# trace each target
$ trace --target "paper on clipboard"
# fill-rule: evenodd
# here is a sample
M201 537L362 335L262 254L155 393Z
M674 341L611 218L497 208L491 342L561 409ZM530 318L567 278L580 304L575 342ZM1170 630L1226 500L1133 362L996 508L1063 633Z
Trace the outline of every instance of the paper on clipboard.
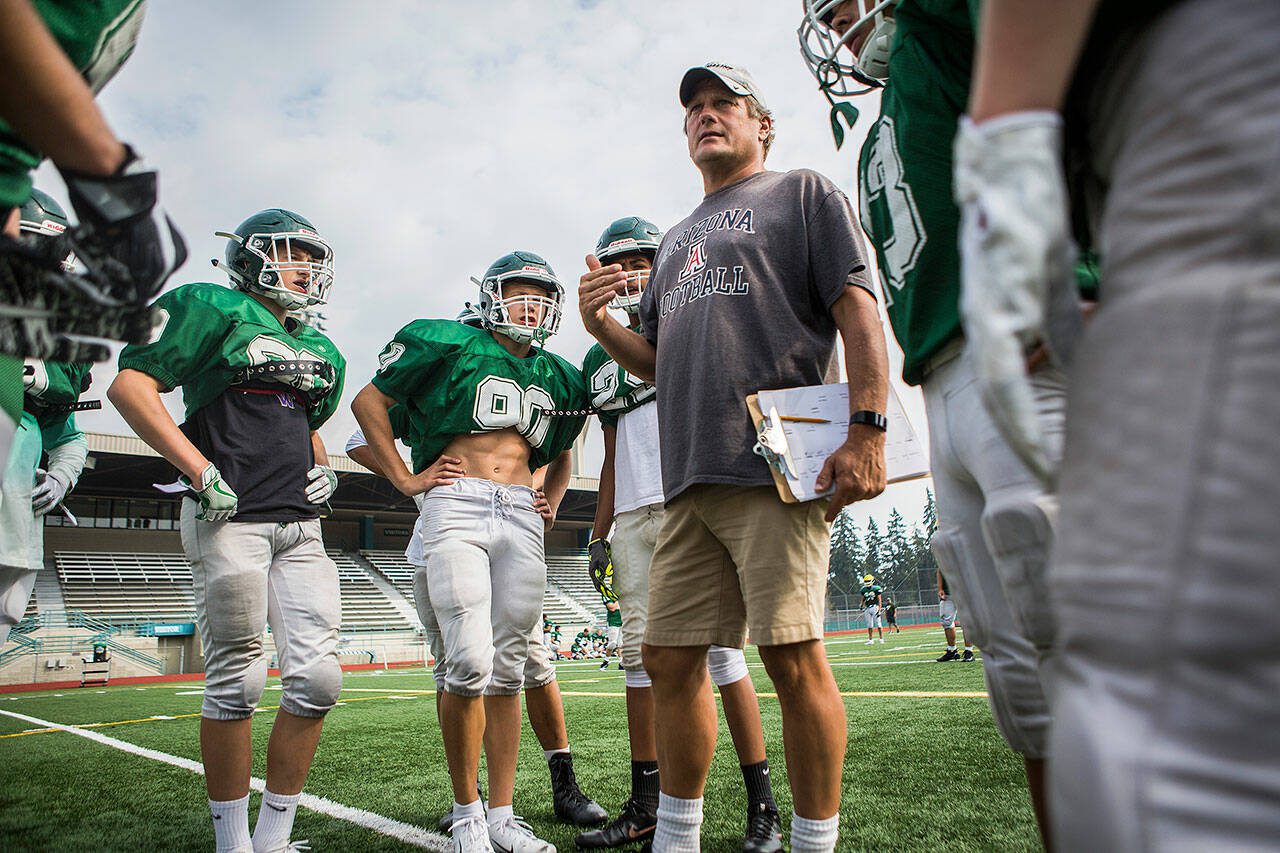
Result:
M820 493L813 488L825 460L847 439L849 410L847 383L759 391L757 402L765 420L761 425L761 444L765 443L780 464L775 466L782 475L796 501L807 501L829 494L832 490ZM887 481L891 483L924 477L929 473L927 454L894 389L890 385L886 415L888 419L885 448ZM783 420L783 416L819 419L826 423L811 423Z

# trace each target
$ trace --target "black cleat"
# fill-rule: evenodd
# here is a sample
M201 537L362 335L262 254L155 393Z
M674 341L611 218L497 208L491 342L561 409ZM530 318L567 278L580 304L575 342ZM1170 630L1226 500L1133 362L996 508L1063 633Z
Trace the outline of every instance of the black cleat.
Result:
M936 659L939 662L945 662L959 660L961 655L954 649L948 649L943 655Z
M746 853L779 853L783 850L782 839L782 826L779 813L775 806L767 803L757 803L749 806L747 817L747 830L742 849Z
M554 812L559 819L580 826L597 826L608 820L608 814L602 807L584 794L579 787L574 772L571 754L559 753L552 756L549 763L552 784Z
M645 806L633 798L629 798L624 805L618 818L601 828L582 833L576 837L575 842L579 849L597 849L623 847L652 838L657 823L656 810Z
M598 668L600 670L607 670L609 666L608 661L604 659Z
M966 649L963 654L962 662L972 662L976 660L975 656L971 649Z

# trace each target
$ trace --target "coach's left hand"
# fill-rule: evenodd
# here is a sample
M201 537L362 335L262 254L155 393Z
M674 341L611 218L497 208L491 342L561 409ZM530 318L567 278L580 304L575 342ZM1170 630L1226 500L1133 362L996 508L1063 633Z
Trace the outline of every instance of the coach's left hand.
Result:
M824 492L834 485L835 490L831 497L826 517L826 522L833 522L843 508L851 503L876 497L883 492L886 486L884 443L884 433L868 425L854 424L849 437L825 462L815 484L817 491Z

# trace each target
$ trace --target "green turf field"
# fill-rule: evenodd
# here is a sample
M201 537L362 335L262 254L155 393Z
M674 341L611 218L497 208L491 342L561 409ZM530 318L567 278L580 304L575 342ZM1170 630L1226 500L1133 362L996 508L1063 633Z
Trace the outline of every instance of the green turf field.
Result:
M933 663L944 644L937 628L906 631L870 647L857 635L829 637L827 648L848 711L849 735L841 825L840 850L1018 850L1038 847L1019 760L1003 746L990 717L979 664ZM41 731L32 723L0 713L0 850L212 850L212 837L202 779L190 770L61 731ZM434 709L433 684L423 669L347 674L341 704L330 714L306 792L332 802L326 813L300 808L293 838L309 838L313 850L411 850L411 845L334 813L366 822L390 819L386 832L417 832L424 843L451 799ZM88 731L191 762L199 760L197 721L201 684L192 682L0 695L0 710ZM565 663L558 668L577 771L583 789L614 815L630 787L622 672L599 671L593 662ZM734 851L740 846L746 796L724 723L706 795L705 851ZM561 850L573 850L574 830L553 821L549 779L539 746L526 724L516 790L516 810ZM760 700L775 790L783 815L790 816L778 705L756 654L747 652ZM270 711L255 717L255 777L263 776ZM263 705L274 707L278 680L271 681ZM251 802L251 821L259 806L256 793Z

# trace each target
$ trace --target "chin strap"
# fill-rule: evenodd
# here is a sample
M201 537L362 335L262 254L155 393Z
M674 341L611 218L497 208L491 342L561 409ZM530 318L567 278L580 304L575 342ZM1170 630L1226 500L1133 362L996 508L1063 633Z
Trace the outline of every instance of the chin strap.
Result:
M852 104L848 102L837 102L827 96L832 105L829 118L837 151L842 147L845 137L845 128L840 125L842 117L850 130L852 130L859 116L859 110Z

